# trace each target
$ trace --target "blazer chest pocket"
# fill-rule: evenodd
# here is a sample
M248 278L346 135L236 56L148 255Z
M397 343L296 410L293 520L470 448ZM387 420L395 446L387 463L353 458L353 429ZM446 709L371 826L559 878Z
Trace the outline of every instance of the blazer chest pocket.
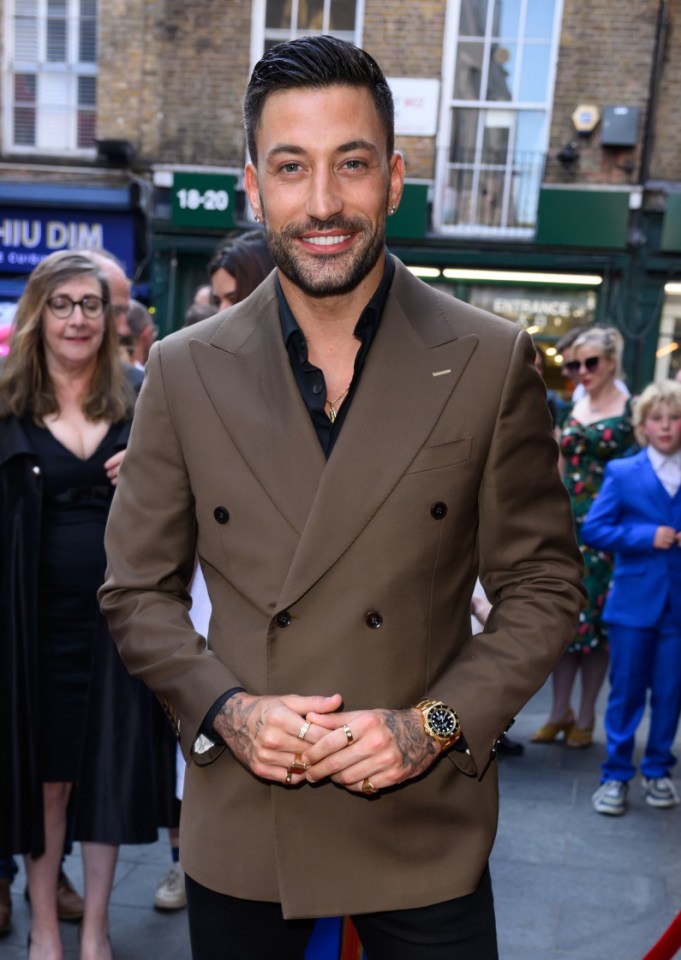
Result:
M413 461L407 471L408 474L422 472L455 465L471 460L472 442L473 437L467 436L448 442L422 448Z

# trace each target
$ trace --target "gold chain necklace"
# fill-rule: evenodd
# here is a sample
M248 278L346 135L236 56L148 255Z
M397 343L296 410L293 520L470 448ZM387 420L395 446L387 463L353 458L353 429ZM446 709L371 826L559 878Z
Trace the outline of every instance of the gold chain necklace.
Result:
M331 423L333 424L337 417L337 411L336 406L346 395L350 388L349 384L334 401L326 400L324 404L329 406L328 417Z

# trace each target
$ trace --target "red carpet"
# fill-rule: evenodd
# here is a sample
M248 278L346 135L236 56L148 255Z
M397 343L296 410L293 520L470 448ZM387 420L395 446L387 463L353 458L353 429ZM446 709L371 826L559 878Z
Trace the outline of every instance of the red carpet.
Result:
M667 930L660 939L645 956L642 960L672 960L681 949L681 913L680 911Z

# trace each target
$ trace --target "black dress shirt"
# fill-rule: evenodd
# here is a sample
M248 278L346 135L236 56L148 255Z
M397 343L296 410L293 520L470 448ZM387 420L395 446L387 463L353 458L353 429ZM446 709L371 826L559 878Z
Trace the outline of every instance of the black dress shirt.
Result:
M282 334L296 382L311 418L321 446L328 458L337 439L350 406L369 350L378 329L395 271L395 265L391 256L386 252L384 272L378 288L362 312L354 329L354 337L361 342L355 358L353 377L347 393L332 424L325 410L325 401L335 399L327 397L323 372L309 361L305 338L288 304L278 278L276 285Z

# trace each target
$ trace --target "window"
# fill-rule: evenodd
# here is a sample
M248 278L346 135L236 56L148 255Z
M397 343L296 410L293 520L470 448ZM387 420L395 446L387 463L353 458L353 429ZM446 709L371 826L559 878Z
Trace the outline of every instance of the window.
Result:
M436 220L439 230L453 234L516 236L532 236L548 138L562 0L449 0L443 67L443 103L437 161Z
M359 45L361 41L364 0L254 0L252 58L254 63L268 50L277 43L304 35L329 34Z
M15 0L7 5L8 71L5 140L7 149L20 152L63 153L90 152L95 146L97 62L97 0Z

